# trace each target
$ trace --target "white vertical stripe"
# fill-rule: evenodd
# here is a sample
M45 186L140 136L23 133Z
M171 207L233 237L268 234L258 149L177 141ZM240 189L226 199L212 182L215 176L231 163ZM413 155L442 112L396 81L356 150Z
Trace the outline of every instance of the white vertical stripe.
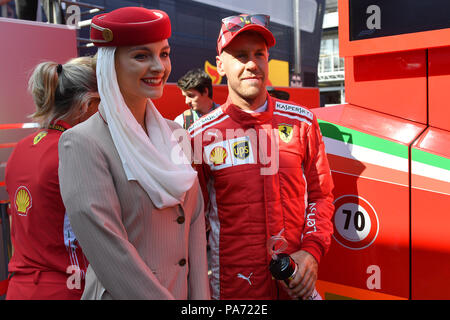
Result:
M218 211L216 198L216 194L214 186L214 180L215 179L211 178L208 183L207 187L209 194L210 207L208 212L210 225L211 229L209 237L209 243L211 251L211 268L212 272L211 277L211 296L213 299L220 300L220 268L219 259L220 251L219 247L220 231L220 223L218 215Z
M448 170L427 164L415 161L412 161L412 172L413 174L422 176L450 183L450 170ZM449 187L449 192L450 190L450 185Z
M303 163L302 166L302 175L304 182L305 187L304 198L304 209L305 207L304 214L304 220L306 224L306 219L308 204L308 187L306 178L304 172ZM303 241L303 237L304 235L302 232L301 237L301 241Z

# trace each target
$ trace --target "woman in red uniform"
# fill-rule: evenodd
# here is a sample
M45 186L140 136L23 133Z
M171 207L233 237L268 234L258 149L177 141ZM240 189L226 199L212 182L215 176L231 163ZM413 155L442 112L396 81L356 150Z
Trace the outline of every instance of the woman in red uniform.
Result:
M85 120L97 111L99 100L97 90L94 61L92 58L83 57L74 59L63 65L52 62L41 63L35 69L29 81L29 88L37 108L36 112L31 117L39 124L41 129L18 142L7 163L6 170L6 186L11 204L11 235L14 252L9 264L10 280L6 299L80 299L84 285L84 276L88 264L72 231L60 193L58 174L58 141L64 131Z

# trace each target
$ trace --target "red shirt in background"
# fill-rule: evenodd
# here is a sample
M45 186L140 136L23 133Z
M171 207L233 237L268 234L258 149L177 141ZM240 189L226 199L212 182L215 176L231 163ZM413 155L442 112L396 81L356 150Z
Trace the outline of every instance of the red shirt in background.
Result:
M47 129L43 129L19 141L7 162L5 178L7 190L11 204L10 213L12 219L11 236L14 252L9 265L9 272L14 273L9 284L7 295L7 299L80 299L84 285L84 278L88 264L71 228L60 193L58 174L58 141L63 131L71 127L61 120Z

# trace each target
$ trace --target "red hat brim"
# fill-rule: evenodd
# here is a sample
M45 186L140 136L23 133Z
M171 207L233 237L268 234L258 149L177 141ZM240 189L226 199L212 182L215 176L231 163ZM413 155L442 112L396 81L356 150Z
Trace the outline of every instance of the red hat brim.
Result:
M235 37L244 32L249 31L254 31L260 34L264 38L268 48L272 47L276 44L276 40L274 36L270 30L265 27L261 25L253 24L248 24L243 27L239 30L233 33L227 31L229 34L227 41L222 41L222 39L225 35L219 37L217 44L217 51L219 55L232 41Z

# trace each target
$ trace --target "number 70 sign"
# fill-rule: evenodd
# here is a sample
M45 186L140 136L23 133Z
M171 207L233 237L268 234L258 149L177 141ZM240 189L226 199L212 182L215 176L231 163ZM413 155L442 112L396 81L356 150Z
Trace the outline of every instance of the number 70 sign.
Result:
M333 236L337 242L348 249L357 250L363 249L369 247L375 240L378 234L379 228L379 222L378 217L373 207L364 199L355 195L345 195L336 199L334 203L335 207L334 222L334 232Z

